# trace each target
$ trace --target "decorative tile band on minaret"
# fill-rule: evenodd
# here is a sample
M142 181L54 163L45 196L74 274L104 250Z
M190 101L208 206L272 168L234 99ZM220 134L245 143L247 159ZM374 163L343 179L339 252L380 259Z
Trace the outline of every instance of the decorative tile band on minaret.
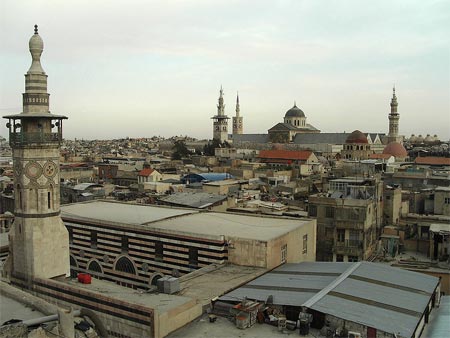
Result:
M62 123L66 116L52 114L49 110L49 95L47 91L47 76L41 65L41 57L44 47L43 41L35 24L33 36L29 39L29 48L32 58L32 63L28 71L25 75L25 93L23 93L23 112L18 114L3 116L8 119L9 141L13 155L14 177L14 210L15 220L10 232L10 252L6 266L11 277L30 282L34 277L49 278L69 274L70 269L69 260L69 238L67 230L60 216L60 176L59 171L60 145L62 141Z

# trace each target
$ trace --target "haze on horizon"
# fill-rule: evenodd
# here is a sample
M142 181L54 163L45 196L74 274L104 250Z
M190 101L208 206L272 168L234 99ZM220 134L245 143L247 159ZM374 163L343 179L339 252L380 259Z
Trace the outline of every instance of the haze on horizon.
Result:
M35 24L39 24L39 33L44 41L42 64L48 76L51 112L69 116L64 128L64 138L105 139L111 138L186 135L198 138L212 138L212 117L216 112L217 97L222 84L225 92L225 113L230 117L234 115L236 92L239 91L245 133L264 133L277 122L281 122L285 113L294 103L305 112L308 121L323 132L361 131L387 133L389 106L393 83L396 87L400 117L400 134L408 137L412 134L435 134L448 141L450 133L450 2L445 0L424 1L414 0L406 1L256 0L163 0L101 1L3 0L1 4L0 37L2 49L0 56L0 114L22 112L21 94L24 90L24 76L32 61L27 47ZM6 119L0 129L0 135L7 137Z

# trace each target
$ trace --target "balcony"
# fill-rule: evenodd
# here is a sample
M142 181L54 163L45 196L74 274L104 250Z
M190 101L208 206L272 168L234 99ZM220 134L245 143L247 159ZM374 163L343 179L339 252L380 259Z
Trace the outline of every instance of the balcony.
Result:
M333 248L333 252L337 254L350 255L358 256L361 252L363 249L363 241L357 240L348 240L348 239L341 242L336 242Z
M31 144L57 143L60 143L62 140L62 134L58 133L53 133L31 132L10 132L9 136L9 140L10 146L19 146Z

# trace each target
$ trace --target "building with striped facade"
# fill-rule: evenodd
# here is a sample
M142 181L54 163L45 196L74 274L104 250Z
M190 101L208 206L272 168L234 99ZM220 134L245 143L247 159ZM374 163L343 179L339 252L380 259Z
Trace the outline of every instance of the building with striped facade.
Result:
M273 268L285 262L313 261L315 256L315 237L316 225L315 220L308 219L302 220L289 218L252 216L174 208L102 201L94 201L62 206L62 218L69 232L71 273L87 272L98 278L112 281L125 286L136 288L151 288L162 275L180 276L211 264L221 264L227 262L239 265Z

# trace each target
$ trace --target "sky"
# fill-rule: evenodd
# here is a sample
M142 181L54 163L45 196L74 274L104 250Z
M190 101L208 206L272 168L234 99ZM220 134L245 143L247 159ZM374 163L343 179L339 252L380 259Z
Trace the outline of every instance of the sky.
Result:
M4 115L21 111L24 76L31 63L28 47L34 24L38 24L44 47L41 62L48 76L51 112L69 116L64 126L65 139L94 139L186 135L198 138L212 138L212 116L216 114L220 85L224 88L225 112L229 117L234 116L236 95L239 91L241 114L244 118L244 133L264 133L275 124L283 121L284 113L295 104L305 112L307 122L324 132L349 132L358 129L364 132L387 133L392 88L395 83L400 115L400 135L436 134L442 139L450 140L450 1L444 0L239 0L129 0L125 1L69 0L1 0L0 8L0 113ZM6 123L1 123L0 135L7 137Z

